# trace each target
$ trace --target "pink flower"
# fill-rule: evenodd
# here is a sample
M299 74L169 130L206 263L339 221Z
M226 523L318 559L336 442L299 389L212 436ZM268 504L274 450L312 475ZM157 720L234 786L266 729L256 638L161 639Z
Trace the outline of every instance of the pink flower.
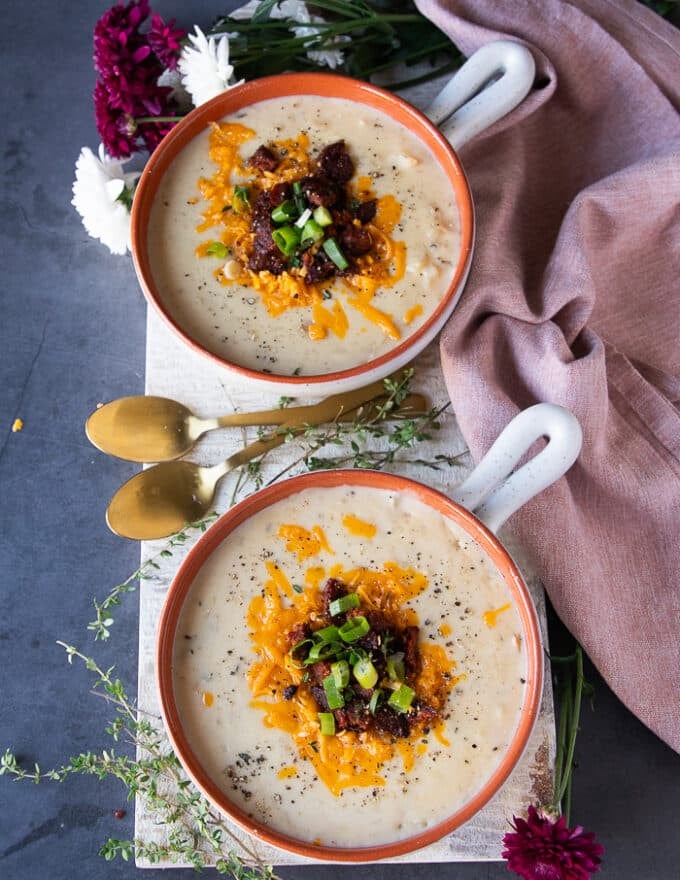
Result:
M136 135L136 126L132 117L124 111L114 107L111 101L111 96L102 82L98 81L95 86L94 95L95 118L97 130L108 154L113 158L122 159L128 158L137 150Z
M99 75L94 94L96 124L98 132L108 154L115 158L126 158L139 149L153 150L171 127L173 123L148 121L148 117L173 116L175 107L169 96L172 90L157 83L165 68L166 61L176 60L179 49L178 40L184 33L174 29L174 21L166 26L160 16L154 16L148 36L139 31L151 12L148 0L131 0L125 6L121 1L98 20L94 33L94 56L95 68Z
M505 848L501 855L508 861L508 869L525 880L588 880L592 874L598 871L604 849L595 839L594 833L584 833L581 826L569 829L563 816L555 820L538 812L533 806L529 806L527 818L513 817L513 827L516 833L507 833L503 839Z
M148 41L152 50L166 68L172 70L176 68L181 48L180 41L187 35L183 29L175 29L175 20L173 19L166 24L159 14L154 14L151 21L151 25L148 35Z
M94 32L94 68L104 80L112 79L116 80L134 73L134 65L143 62L151 53L150 47L139 32L139 27L146 19L150 13L149 0L132 0L125 6L120 2L104 14L97 22Z
M139 134L144 144L145 149L151 154L161 141L172 129L176 123L174 122L158 122L156 123L141 123L138 127Z

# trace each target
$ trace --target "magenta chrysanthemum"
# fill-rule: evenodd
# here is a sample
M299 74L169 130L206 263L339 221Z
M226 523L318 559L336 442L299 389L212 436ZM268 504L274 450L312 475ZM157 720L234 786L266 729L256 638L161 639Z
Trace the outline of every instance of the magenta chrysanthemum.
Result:
M137 150L136 135L136 129L133 119L126 113L113 107L109 94L102 82L96 82L94 93L94 101L96 128L109 156L120 159L128 158Z
M504 848L501 856L508 861L508 868L524 880L588 880L592 874L598 871L604 849L595 839L594 833L584 833L582 826L569 830L563 815L556 820L539 813L533 806L529 806L527 818L513 817L514 833L510 832L503 837Z
M174 21L166 26L157 15L148 34L142 34L139 29L151 13L148 0L131 0L125 6L121 1L98 20L94 33L94 64L99 76L94 95L96 124L101 140L110 156L117 158L127 158L134 152L142 148L152 151L171 127L173 123L138 122L149 117L172 116L176 110L169 99L171 89L158 85L158 80L166 66L161 54L168 58L175 52L174 45L179 50L178 35L184 33L173 29ZM155 52L149 40L150 34L162 54Z
M173 19L166 23L159 14L154 14L151 21L151 25L147 36L150 47L166 68L172 70L176 69L181 49L180 41L187 35L184 30L175 28L175 20Z

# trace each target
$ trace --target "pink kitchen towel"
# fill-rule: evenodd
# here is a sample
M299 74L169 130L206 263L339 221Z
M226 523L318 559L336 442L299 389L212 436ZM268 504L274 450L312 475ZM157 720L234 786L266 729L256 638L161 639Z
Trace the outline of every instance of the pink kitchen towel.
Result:
M477 246L465 294L441 337L441 360L449 393L461 428L476 460L516 412L540 400L562 404L577 414L584 431L583 454L567 476L515 514L509 524L529 551L555 608L618 697L671 747L680 752L680 108L680 32L635 0L522 0L503 4L488 0L420 0L418 5L466 55L499 36L521 40L532 50L538 68L535 87L522 106L460 150L476 203Z

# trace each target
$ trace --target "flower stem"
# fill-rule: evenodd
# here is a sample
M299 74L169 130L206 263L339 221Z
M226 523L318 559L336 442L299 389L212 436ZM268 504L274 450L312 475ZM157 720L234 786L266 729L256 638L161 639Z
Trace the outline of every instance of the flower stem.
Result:
M140 117L135 119L135 122L138 124L156 123L177 122L181 121L184 117L180 115L176 115L172 116L154 116Z
M583 665L583 654L581 646L577 644L573 657L575 664L575 679L572 686L571 670L560 693L560 712L555 773L555 787L552 808L562 812L568 825L571 802L571 788L573 764L576 740L579 728L580 712L584 686Z

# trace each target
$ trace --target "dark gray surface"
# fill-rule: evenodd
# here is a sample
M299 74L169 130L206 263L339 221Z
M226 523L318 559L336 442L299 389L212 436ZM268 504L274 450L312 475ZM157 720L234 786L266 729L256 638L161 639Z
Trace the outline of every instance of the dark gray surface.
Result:
M111 710L88 693L89 678L80 666L69 667L57 638L95 651L103 664L116 663L120 677L133 686L136 679L137 599L132 594L119 611L111 646L96 648L85 626L92 616L91 597L102 597L138 565L139 546L111 535L102 517L108 498L135 467L99 455L86 441L82 424L97 402L143 391L145 306L129 258L111 256L105 248L87 237L70 202L75 160L82 145L97 146L91 100L93 82L91 35L95 19L109 5L104 2L11 2L4 4L2 36L3 178L2 235L0 433L0 587L3 602L0 624L0 750L10 747L28 761L57 766L75 752L109 746L104 730ZM596 710L585 709L578 749L572 818L596 833L608 850L600 877L621 880L663 880L680 876L680 760L620 705L591 668L587 671L596 688ZM132 835L132 812L118 783L77 778L63 785L19 784L0 778L0 875L8 880L129 877L139 873L131 863L105 863L96 853L108 836L124 838ZM281 868L285 880L348 878L500 878L509 876L504 864L472 865ZM154 6L166 17L176 16L182 25L205 24L228 4L201 2L190 6L171 0ZM142 876L178 878L196 876L186 870L146 871ZM10 426L17 415L25 420L25 430L12 434ZM124 819L114 819L114 810L128 809Z

